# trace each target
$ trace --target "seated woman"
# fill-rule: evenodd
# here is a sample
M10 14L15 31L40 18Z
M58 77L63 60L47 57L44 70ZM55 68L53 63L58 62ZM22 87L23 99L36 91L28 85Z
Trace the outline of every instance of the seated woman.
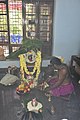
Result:
M50 62L54 67L54 68L57 72L56 76L50 77L47 81L48 85L49 83L49 88L48 86L45 90L51 94L53 96L63 96L71 94L74 90L74 87L71 81L69 70L68 66L66 64L62 63L60 59L56 57L53 57Z

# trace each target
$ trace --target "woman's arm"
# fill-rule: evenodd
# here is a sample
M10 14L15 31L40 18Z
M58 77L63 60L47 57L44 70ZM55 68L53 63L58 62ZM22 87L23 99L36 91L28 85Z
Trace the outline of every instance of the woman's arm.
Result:
M63 68L59 70L58 75L58 81L54 83L56 84L53 84L49 87L51 88L55 88L61 85L65 79L67 74L67 70L64 68Z

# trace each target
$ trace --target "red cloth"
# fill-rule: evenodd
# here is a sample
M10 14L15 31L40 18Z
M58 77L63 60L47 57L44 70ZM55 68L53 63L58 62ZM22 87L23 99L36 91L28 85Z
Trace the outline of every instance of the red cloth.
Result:
M52 96L64 96L70 94L74 91L74 87L72 83L69 83L65 85L61 85L56 88L53 89L53 87L50 92L51 92ZM57 81L57 79L53 80L52 81L51 79L50 84L54 84L53 83L55 84Z

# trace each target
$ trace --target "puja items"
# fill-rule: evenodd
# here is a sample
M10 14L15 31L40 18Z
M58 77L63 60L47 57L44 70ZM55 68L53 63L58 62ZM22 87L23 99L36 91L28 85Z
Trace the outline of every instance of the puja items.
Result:
M10 74L14 75L19 76L19 72L18 68L14 65L10 66L8 66L7 72Z
M33 98L32 100L27 103L27 107L28 111L32 111L36 113L42 112L42 105L39 101L38 102L36 98Z
M20 85L16 88L16 92L22 94L29 92L31 89L31 87L33 83L31 80L27 85L27 83L22 81Z
M37 106L38 103L35 97L33 100L32 98L32 103L31 103L33 107Z

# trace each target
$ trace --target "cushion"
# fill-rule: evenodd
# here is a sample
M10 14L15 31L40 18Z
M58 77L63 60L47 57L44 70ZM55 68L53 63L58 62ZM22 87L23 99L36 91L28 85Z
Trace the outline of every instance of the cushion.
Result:
M17 77L17 76L9 74L8 72L1 80L0 83L6 86L8 85L12 85L18 80L20 79Z

